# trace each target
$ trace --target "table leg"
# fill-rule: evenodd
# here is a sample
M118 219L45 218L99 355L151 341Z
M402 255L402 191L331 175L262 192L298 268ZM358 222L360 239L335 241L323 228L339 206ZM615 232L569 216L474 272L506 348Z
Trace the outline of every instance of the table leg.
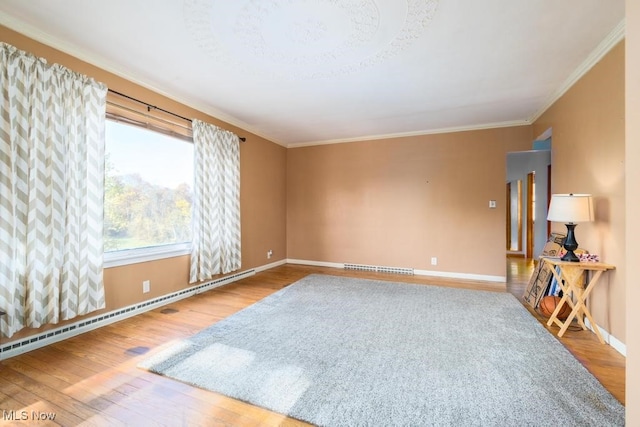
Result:
M593 289L596 283L604 271L598 270L593 275L591 279L583 292L580 293L576 306L579 310L589 321L591 325L594 332L598 338L602 345L606 343L600 332L599 328L594 320L591 315L586 304L586 300L588 296Z

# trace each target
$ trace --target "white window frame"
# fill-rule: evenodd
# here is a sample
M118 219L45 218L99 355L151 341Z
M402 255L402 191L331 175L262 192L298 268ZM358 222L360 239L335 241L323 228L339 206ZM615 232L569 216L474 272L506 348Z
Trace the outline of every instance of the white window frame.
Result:
M120 250L119 251L105 252L103 256L104 268L108 268L157 260L187 255L191 252L191 242L184 243L177 243L162 245L140 248Z

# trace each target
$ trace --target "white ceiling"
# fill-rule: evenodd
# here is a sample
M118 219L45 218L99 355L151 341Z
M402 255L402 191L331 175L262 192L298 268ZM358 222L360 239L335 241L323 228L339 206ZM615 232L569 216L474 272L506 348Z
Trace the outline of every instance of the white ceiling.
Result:
M548 105L624 35L624 0L231 0L0 0L0 23L15 30L282 145L291 146L531 123Z

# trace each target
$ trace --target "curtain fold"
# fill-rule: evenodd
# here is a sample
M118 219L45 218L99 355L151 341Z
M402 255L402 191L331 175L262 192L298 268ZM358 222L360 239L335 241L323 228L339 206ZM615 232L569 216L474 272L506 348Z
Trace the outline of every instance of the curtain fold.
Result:
M194 118L192 122L193 127L194 153L194 180L193 223L190 277L190 283L207 280L220 273L225 274L239 269L241 265L240 194L240 152L238 135Z
M0 308L8 313L0 319L0 330L8 338L24 327L39 327L47 323L55 323L89 313L105 306L103 279L103 199L104 177L104 127L107 87L87 77L19 50L5 43L0 43L0 192Z

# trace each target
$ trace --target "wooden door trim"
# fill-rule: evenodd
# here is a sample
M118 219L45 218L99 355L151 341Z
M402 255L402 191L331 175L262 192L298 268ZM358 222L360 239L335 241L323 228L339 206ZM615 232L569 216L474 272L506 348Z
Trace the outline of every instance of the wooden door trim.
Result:
M526 224L526 258L530 259L533 258L534 240L534 232L533 209L533 190L535 179L535 172L531 172L527 174L526 205L526 211L527 215Z

